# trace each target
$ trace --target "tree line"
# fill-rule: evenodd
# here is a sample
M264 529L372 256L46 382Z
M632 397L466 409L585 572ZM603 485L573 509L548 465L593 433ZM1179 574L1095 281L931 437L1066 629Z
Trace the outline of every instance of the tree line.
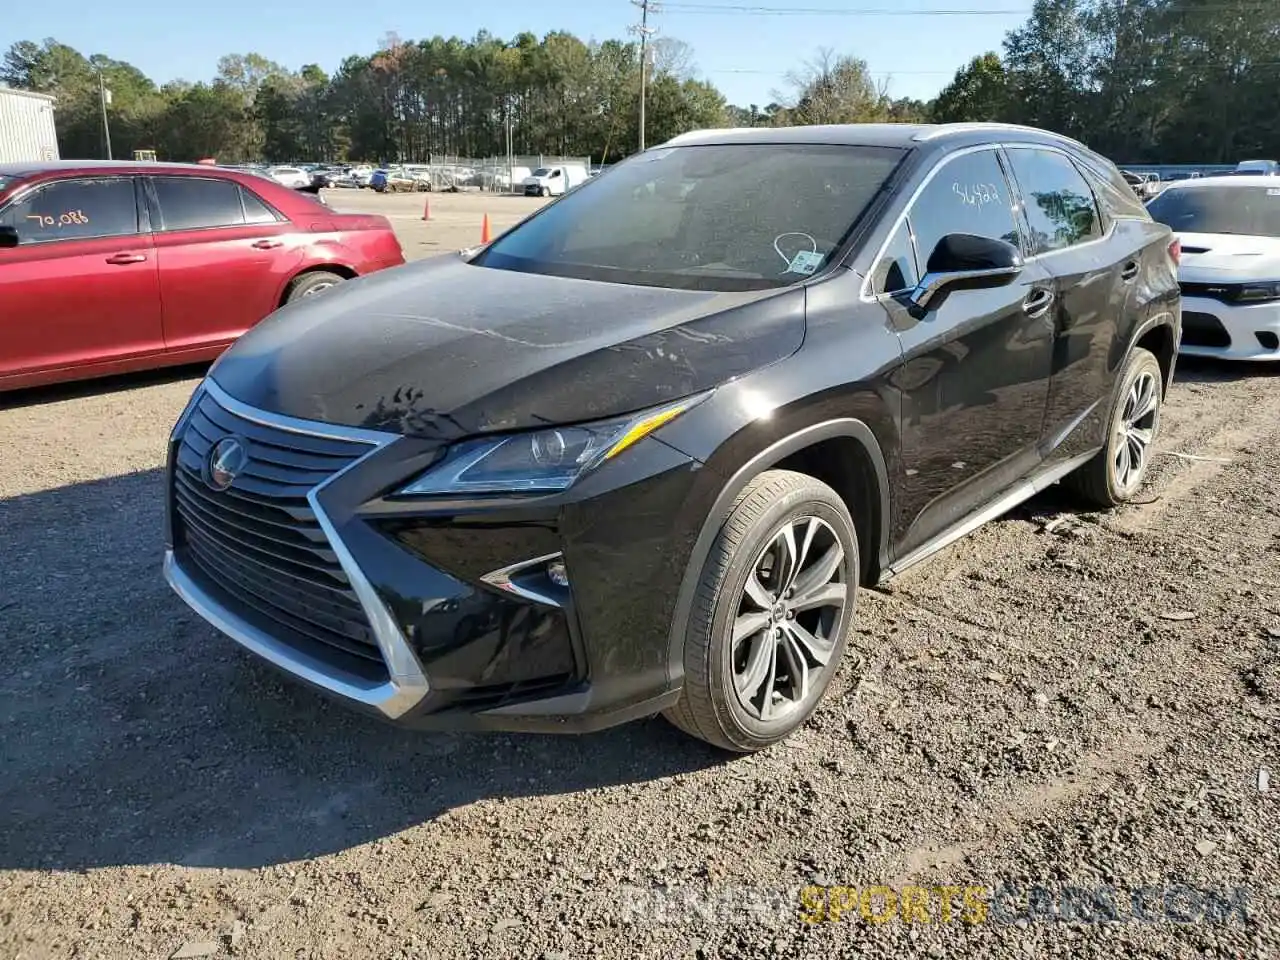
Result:
M314 63L294 72L256 53L223 56L212 81L156 83L131 64L98 54L88 56L54 39L16 42L0 60L0 83L57 96L56 119L61 154L67 157L102 157L105 149L100 110L100 85L110 90L109 123L113 154L126 158L135 150L154 150L164 159L189 160L213 156L220 161L355 160L419 162L440 156L506 156L509 144L515 154L548 154L613 159L637 150L640 77L637 45L615 40L589 44L560 31L540 39L526 32L507 42L483 32L470 41L439 37L415 42L388 35L374 54L348 56L331 76ZM689 129L723 124L725 100L715 86L691 76L689 48L676 40L653 45L646 104L648 141L656 143Z
M291 71L256 53L225 56L211 81L156 83L131 64L99 54L87 56L55 40L15 42L0 60L0 83L56 95L60 150L67 158L105 155L98 99L100 84L111 90L110 123L115 156L147 148L170 160L356 160L419 162L441 156L503 156L507 152L590 157L601 163L637 150L640 78L638 45L621 40L586 43L569 33L521 34L508 41L483 32L470 40L437 37L413 42L387 35L373 54L348 56L331 76L315 64ZM654 144L692 128L827 123L991 120L1031 124L1076 137L1105 154L1125 162L1230 162L1247 157L1280 158L1280 112L1275 91L1280 80L1280 4L1274 0L1036 0L1027 22L1007 35L1001 51L975 56L931 102L891 97L888 82L876 82L862 59L824 49L790 74L769 105L730 106L716 86L693 75L692 50L678 40L660 40L649 49L645 139Z
M1050 129L1076 138L1117 161L1135 163L1229 163L1248 158L1280 159L1280 3L1275 0L1036 0L1027 23L1006 35L1002 55L990 51L965 65L931 105L931 115L936 121L987 120L1023 123Z

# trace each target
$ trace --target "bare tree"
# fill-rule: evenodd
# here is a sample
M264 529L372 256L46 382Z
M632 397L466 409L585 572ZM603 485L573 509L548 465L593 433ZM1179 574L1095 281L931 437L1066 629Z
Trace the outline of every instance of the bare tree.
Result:
M822 48L799 69L788 73L786 79L791 89L790 95L777 92L773 94L785 108L777 118L784 124L817 124L850 123L884 121L888 116L887 81L875 82L864 60L848 55L838 55L830 48Z

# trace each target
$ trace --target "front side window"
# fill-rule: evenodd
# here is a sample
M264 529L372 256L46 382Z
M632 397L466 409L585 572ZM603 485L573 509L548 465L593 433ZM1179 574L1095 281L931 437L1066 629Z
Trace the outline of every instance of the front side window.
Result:
M103 178L59 181L44 186L12 204L0 216L0 224L13 227L17 231L20 244L25 244L131 235L139 232L134 184L132 178Z
M1066 248L1102 236L1099 214L1092 191L1083 177L1067 157L1059 153L1044 150L1019 148L1008 150L1012 169L1024 197L1026 214L1033 240L1034 252L1038 254Z
M1200 186L1168 189L1155 198L1147 208L1152 218L1179 232L1226 234L1280 238L1280 180L1276 187L1256 186Z
M938 242L949 234L966 234L1001 240L1017 245L1019 241L1008 185L994 150L983 150L945 161L917 198L909 213L921 264L926 265Z
M240 225L245 224L245 215L241 203L238 185L231 181L185 177L158 177L153 180L165 230L185 230Z
M635 284L714 290L767 289L797 283L818 272L851 232L906 153L892 148L804 144L721 144L654 149L615 166L608 177L592 179L493 243L472 262L478 266Z

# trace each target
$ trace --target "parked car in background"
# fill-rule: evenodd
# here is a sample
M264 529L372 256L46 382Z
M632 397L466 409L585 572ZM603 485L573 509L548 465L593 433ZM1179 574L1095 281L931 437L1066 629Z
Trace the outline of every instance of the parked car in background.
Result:
M406 725L554 731L589 730L662 711L681 729L727 750L752 751L781 740L812 715L854 636L860 664L882 653L852 627L858 588L904 569L1060 479L1100 507L1136 497L1155 441L1178 338L1177 246L1107 161L1075 141L1022 127L887 125L699 131L632 158L533 215L479 251L429 260L285 310L223 354L178 420L170 440L168 580L197 613L264 659L351 704Z
M1280 180L1264 174L1201 178L1173 184L1147 207L1154 218L1171 227L1181 240L1182 256L1179 274L1183 296L1183 325L1180 349L1183 353L1243 360L1280 360Z
M1235 170L1235 175L1260 175L1275 176L1280 175L1280 161L1272 160L1248 160L1239 162Z
M0 390L213 358L241 334L283 304L319 293L350 278L404 263L402 249L385 217L337 214L310 197L262 177L216 167L122 162L67 161L0 166Z
M400 166L375 170L369 182L369 187L377 192L411 192L421 189L429 189L430 184L429 180L422 180Z
M587 168L581 164L563 164L536 169L523 183L525 196L558 196L590 179Z
M303 189L311 186L312 180L310 173L298 167L282 166L273 166L267 170L267 175L281 185L293 189Z

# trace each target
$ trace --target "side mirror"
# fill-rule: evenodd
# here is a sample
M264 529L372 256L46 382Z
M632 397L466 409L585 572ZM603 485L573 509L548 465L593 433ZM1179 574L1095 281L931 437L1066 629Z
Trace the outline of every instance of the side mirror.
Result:
M16 247L19 245L19 237L16 229L11 226L0 225L0 249Z
M929 256L925 274L910 295L912 303L923 310L942 292L957 289L983 289L1006 285L1019 275L1023 267L1023 259L1017 247L1003 240L958 233L943 236Z

